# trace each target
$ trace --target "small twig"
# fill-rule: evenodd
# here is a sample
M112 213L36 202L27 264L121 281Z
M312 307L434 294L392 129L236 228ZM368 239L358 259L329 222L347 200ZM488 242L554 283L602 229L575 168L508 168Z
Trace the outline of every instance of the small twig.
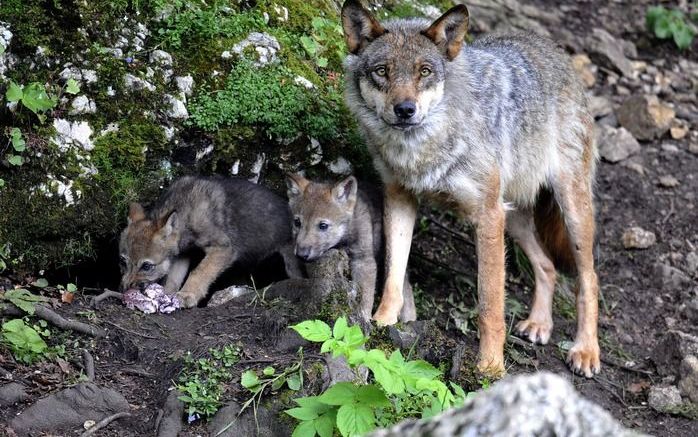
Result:
M254 359L252 360L243 360L238 362L237 364L252 364L269 363L273 363L277 361L273 359Z
M35 311L34 315L50 323L59 328L64 329L71 330L95 337L102 337L106 336L106 332L102 329L98 327L84 323L67 319L52 310L45 305L37 304L35 307ZM19 316L24 316L28 314L18 308L13 306L14 307L6 307L3 311L4 314Z
M82 353L83 357L84 365L85 372L89 381L94 383L95 377L95 372L94 359L90 353L87 349L83 349Z
M154 375L144 370L139 369L135 368L122 368L124 369L120 369L120 372L124 374L139 376L147 378L151 378L155 376Z
M131 333L131 334L143 337L143 338L154 339L158 339L156 340L162 339L161 337L157 337L145 334L128 329L117 324L109 321L104 322L115 327L125 332Z
M667 214L663 217L661 221L661 225L664 225L669 218L675 213L675 210L674 197L670 198L670 208Z
M601 360L604 363L617 368L628 371L650 376L654 375L654 373L650 371L646 370L638 369L627 366L611 358L606 357L602 357Z
M428 221L436 225L443 230L450 233L458 239L470 245L474 246L474 242L467 235L452 229L433 218L429 216Z
M100 429L106 427L112 422L118 419L125 417L130 417L131 414L127 412L122 412L109 416L97 423L86 431L82 433L80 437L85 437L90 436Z
M121 293L106 289L105 289L103 293L93 297L90 302L90 306L95 309L99 303L104 300L110 298L117 298L123 300L123 294Z

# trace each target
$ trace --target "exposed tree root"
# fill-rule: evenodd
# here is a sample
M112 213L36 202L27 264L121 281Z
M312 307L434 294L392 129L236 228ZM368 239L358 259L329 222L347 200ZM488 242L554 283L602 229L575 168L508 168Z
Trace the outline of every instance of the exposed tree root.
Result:
M105 427L115 420L125 417L129 417L132 415L127 412L121 412L107 417L88 429L88 430L81 434L81 437L85 437L90 436L100 429Z
M105 289L103 293L93 297L90 302L90 306L95 309L99 304L102 301L109 298L117 298L123 301L123 293L116 292L111 290Z
M34 315L46 321L59 328L75 331L81 333L95 337L102 337L106 336L106 331L98 327L84 323L67 319L46 306L38 303L35 307L35 313ZM21 316L27 315L26 313L13 305L2 310L2 315Z

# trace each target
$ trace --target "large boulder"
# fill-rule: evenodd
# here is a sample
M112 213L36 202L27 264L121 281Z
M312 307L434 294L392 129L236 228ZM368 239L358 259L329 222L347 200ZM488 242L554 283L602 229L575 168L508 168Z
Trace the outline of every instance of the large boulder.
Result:
M426 435L444 437L492 435L536 435L569 436L573 435L594 436L637 436L638 434L625 428L602 408L580 396L568 381L551 373L543 372L531 375L521 375L507 378L496 383L489 389L477 395L462 407L448 411L432 419L415 421L407 421L386 430L381 430L368 434L372 437L418 437Z

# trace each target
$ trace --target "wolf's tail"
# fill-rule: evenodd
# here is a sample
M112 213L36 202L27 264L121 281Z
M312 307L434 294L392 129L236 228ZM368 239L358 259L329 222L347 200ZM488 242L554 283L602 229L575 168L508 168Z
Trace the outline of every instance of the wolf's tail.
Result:
M562 272L568 274L573 274L576 270L576 266L571 244L561 210L552 191L544 188L540 192L537 199L534 211L535 226L543 246L548 253L557 269Z

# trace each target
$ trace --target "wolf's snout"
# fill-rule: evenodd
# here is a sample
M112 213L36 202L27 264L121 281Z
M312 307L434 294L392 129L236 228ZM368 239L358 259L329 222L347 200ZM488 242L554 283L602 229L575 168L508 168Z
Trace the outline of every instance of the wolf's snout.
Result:
M406 100L393 106L394 111L397 117L404 119L408 119L412 117L416 112L416 103L410 100Z
M312 251L310 247L297 246L295 251L297 256L304 260L308 261L311 257L311 253Z

